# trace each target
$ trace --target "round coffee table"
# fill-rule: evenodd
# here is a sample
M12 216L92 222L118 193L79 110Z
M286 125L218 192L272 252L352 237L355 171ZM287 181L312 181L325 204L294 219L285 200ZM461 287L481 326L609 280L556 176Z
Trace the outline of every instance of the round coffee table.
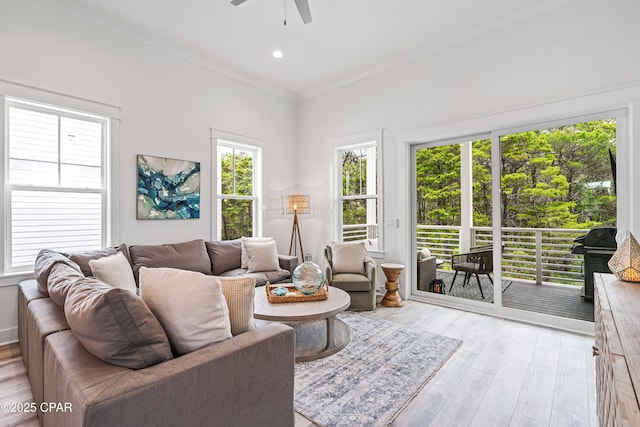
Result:
M268 302L264 288L259 286L255 291L254 308L254 318L263 320L280 322L292 326L296 331L296 342L295 361L299 362L313 360L331 355L339 351L347 345L350 339L350 329L344 322L336 318L337 314L347 309L351 302L348 294L342 290L334 287L329 287L328 299L319 301L276 303Z

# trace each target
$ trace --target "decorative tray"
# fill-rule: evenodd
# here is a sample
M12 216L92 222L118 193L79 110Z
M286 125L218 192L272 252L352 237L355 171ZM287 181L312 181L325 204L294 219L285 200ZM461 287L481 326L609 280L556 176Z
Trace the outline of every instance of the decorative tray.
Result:
M270 284L268 281L265 286L266 294L268 302L273 303L280 303L301 302L327 300L328 296L328 282L325 280L322 286L312 295L306 295L296 289L292 283L288 283ZM285 287L289 292L283 296L279 296L271 293L271 291L279 287Z

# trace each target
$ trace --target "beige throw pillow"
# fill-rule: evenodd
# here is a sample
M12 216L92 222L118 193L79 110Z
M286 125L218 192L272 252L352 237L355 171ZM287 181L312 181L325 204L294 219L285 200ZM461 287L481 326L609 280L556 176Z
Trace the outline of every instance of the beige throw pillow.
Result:
M182 355L209 345L232 337L228 308L218 278L210 276L197 272L167 268L154 268L140 267L140 292L141 296L162 325L176 354Z
M364 266L365 257L367 254L363 242L359 242L355 243L331 243L332 261L332 271L334 274L341 273L347 273L366 274Z
M249 242L258 243L263 243L273 241L273 237L241 237L242 242L241 263L241 268L247 269L248 267L249 257L246 251L245 243Z
M256 328L254 317L255 279L248 277L242 278L220 278L223 293L228 304L232 336L235 336L252 329Z
M131 266L122 252L117 252L116 254L97 259L90 260L88 263L94 276L100 280L114 287L118 288L125 289L135 294L137 293L137 288Z
M255 272L274 271L279 270L279 264L276 244L275 240L263 243L251 242L245 242L244 246L249 258L248 263L248 272L251 273Z

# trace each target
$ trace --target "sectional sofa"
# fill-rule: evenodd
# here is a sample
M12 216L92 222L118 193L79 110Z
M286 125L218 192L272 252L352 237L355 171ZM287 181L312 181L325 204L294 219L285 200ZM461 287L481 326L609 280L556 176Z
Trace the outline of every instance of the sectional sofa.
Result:
M291 327L273 323L257 328L252 323L252 296L256 282L286 281L297 264L297 258L278 255L279 269L272 271L251 273L241 267L241 241L209 242L196 240L177 244L119 246L85 253L65 254L43 250L36 261L35 279L20 282L18 296L19 340L41 426L261 426L270 425L285 426L294 424L293 396L295 335ZM114 289L92 276L91 261L106 259L119 253L125 256L138 285L141 269L167 267L203 277L217 276L232 295L226 295L233 336L190 352L177 354L173 343L164 343L165 332L139 296L127 290ZM234 316L244 322L234 331ZM176 283L173 291L180 290L181 283Z

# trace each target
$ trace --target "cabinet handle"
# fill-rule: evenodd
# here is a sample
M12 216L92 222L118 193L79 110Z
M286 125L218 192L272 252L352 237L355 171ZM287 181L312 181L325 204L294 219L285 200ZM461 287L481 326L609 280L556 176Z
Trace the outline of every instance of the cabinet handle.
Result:
M592 346L592 355L595 357L600 355L600 350L596 345Z

